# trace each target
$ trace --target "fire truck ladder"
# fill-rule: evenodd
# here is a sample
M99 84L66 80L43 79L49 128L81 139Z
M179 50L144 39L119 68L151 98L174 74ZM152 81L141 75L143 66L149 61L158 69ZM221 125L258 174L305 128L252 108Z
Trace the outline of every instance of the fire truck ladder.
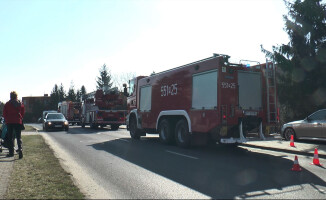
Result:
M268 62L268 60L266 60L266 69L265 74L266 78L267 96L267 122L269 123L273 122L277 122L277 106L276 101L277 103L276 94L276 89L275 66L273 62Z

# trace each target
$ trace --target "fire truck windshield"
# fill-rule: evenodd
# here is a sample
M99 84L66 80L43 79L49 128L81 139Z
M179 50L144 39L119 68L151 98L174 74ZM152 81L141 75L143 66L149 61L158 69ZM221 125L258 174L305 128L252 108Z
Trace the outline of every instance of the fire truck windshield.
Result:
M132 80L130 80L129 85L129 95L132 95L134 92L134 79Z

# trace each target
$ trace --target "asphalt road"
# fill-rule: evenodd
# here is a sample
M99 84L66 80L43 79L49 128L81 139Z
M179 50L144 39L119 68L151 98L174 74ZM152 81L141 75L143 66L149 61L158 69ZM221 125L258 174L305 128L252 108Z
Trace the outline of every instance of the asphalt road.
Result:
M130 138L129 133L124 128L112 132L109 128L94 130L89 128L71 127L69 132L57 132L39 133L46 134L52 138L54 142L58 143L64 152L68 153L83 170L88 175L109 194L108 198L136 198L140 199L149 198L224 198L261 198L325 199L326 193L326 168L310 165L312 159L309 157L299 156L299 162L304 171L300 172L292 172L294 155L286 153L256 149L247 147L233 147L218 145L214 145L207 147L197 147L189 149L184 149L174 146L162 145L156 135L149 135L138 141ZM320 159L321 163L326 163L326 159Z

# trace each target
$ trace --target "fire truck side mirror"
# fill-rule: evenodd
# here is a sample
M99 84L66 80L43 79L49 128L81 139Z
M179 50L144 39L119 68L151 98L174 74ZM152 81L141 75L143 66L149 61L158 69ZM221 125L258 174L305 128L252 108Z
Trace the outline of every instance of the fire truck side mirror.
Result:
M124 94L127 98L128 97L127 86L124 82L123 86L124 88Z

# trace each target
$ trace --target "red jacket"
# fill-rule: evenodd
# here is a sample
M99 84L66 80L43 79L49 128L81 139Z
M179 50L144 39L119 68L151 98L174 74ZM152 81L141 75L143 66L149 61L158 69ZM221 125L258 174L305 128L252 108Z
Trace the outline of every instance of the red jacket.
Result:
M3 116L5 120L5 123L10 124L22 124L22 120L24 116L25 112L24 104L19 101L13 100L9 100L5 105L3 111Z

